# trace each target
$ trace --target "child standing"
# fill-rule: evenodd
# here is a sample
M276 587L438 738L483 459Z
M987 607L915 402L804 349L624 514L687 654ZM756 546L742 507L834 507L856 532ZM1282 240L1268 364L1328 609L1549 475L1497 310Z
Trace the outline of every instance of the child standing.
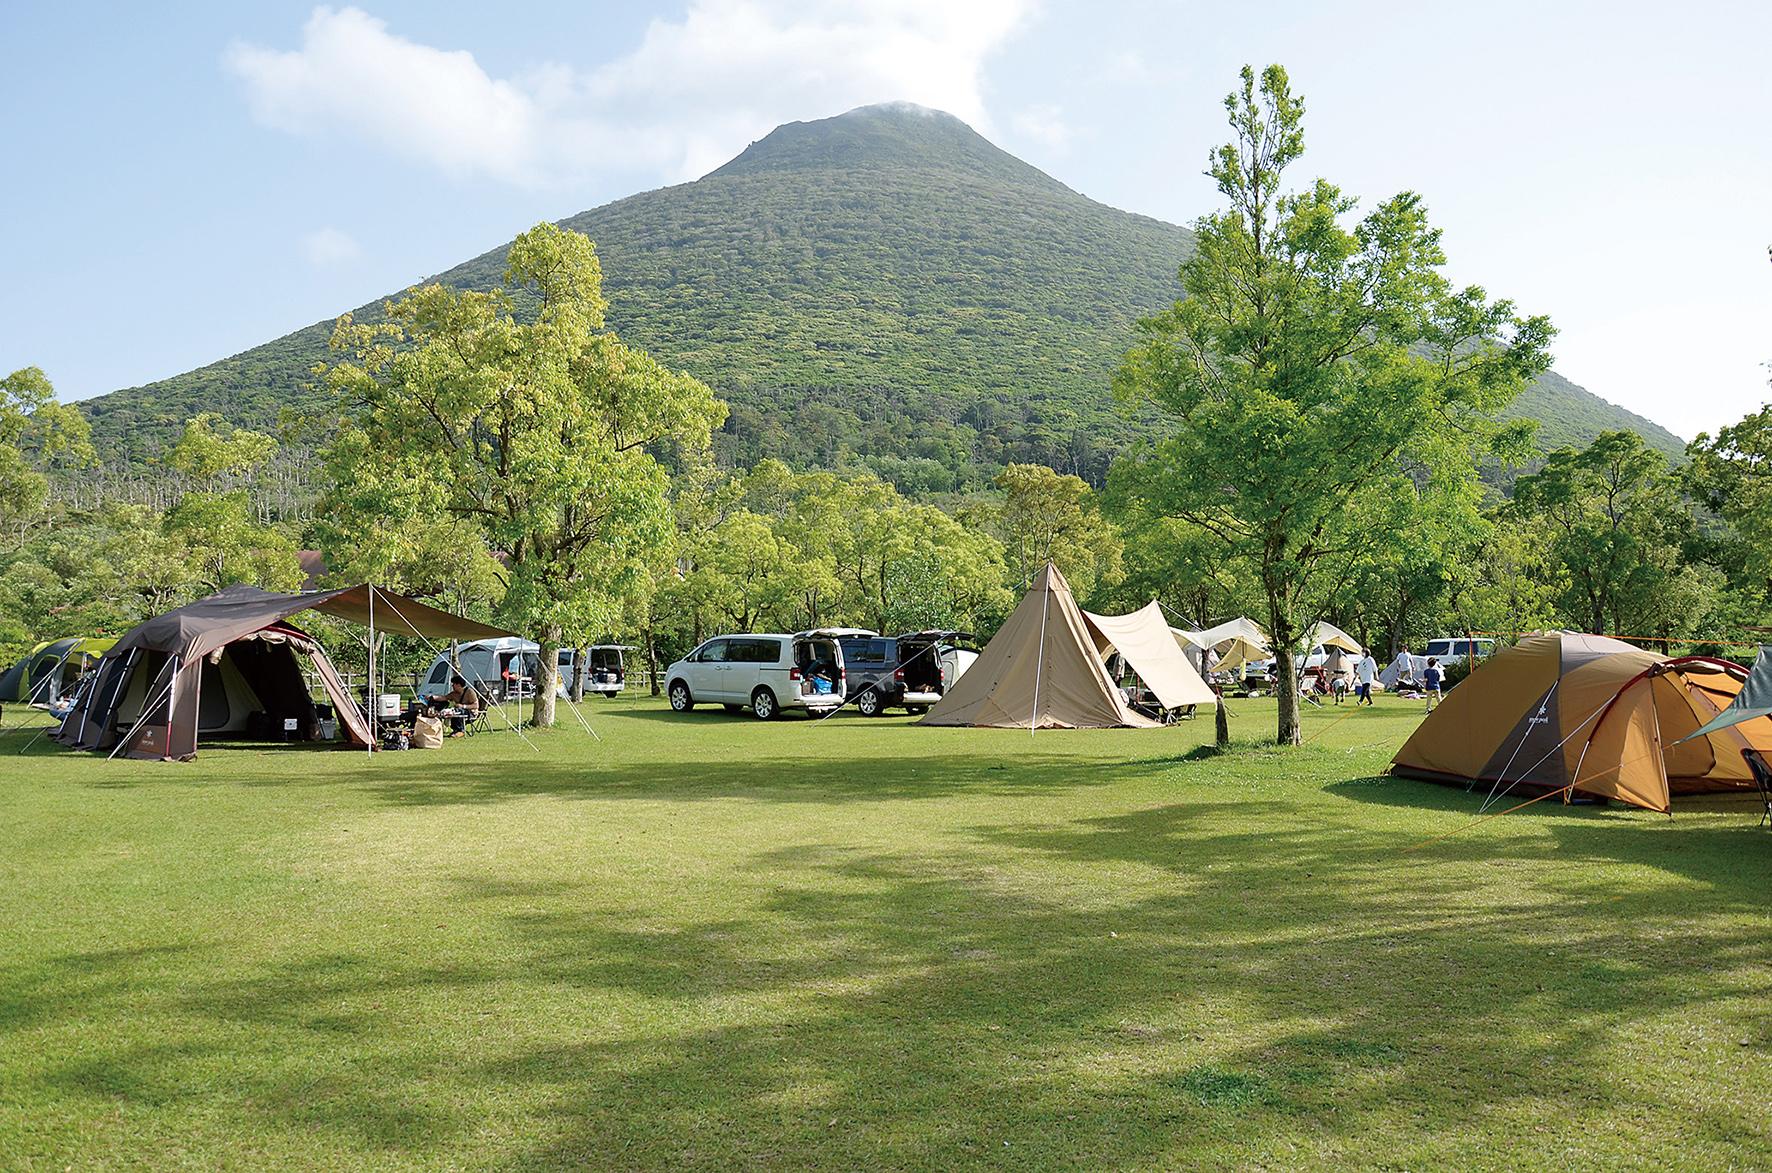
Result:
M1442 689L1443 673L1436 657L1430 657L1423 674L1424 689L1426 696L1426 711L1431 714L1442 697Z

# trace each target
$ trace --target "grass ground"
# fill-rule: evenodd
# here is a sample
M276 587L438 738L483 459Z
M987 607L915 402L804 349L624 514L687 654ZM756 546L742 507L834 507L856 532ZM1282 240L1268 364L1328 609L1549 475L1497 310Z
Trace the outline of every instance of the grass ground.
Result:
M1481 796L1378 774L1420 714L1389 697L1373 712L1309 711L1305 748L1201 755L1210 719L1167 730L1038 734L913 728L906 719L760 722L633 699L586 704L602 742L569 727L524 743L502 732L406 755L209 747L195 764L108 762L0 735L0 1167L94 1167L1004 1166L1763 1167L1772 1164L1771 841L1745 802L1684 802L1676 817L1544 803L1418 850L1407 849L1469 820ZM1272 727L1271 702L1233 702L1234 732L1253 741Z

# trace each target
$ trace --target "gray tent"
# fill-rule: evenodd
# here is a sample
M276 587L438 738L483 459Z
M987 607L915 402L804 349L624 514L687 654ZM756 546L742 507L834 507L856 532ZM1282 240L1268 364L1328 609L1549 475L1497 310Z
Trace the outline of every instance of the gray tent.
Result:
M94 679L63 722L56 738L78 749L109 749L132 757L189 760L195 756L199 735L251 733L256 720L277 731L291 718L305 736L314 724L315 709L296 655L308 657L349 739L366 746L372 741L371 728L316 640L284 621L290 616L310 609L399 634L448 639L499 637L508 632L441 611L404 595L365 585L336 590L282 594L237 585L142 623L117 642L94 671Z

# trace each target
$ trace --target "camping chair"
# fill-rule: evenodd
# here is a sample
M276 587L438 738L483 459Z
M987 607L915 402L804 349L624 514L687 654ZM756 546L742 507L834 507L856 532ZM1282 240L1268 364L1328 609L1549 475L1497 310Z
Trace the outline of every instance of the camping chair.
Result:
M1772 766L1768 765L1756 749L1746 748L1740 751L1749 768L1755 782L1762 804L1761 817L1755 826L1772 826Z

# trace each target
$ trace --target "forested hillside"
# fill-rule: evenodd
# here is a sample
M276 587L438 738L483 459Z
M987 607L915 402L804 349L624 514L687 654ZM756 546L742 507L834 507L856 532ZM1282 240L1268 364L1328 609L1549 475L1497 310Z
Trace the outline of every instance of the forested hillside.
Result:
M1184 228L1099 205L994 146L952 116L896 104L781 127L699 181L630 197L561 221L597 241L606 274L610 324L631 342L709 383L734 406L718 450L736 465L773 455L800 466L868 465L910 491L939 491L976 483L1006 462L1028 460L1098 480L1115 451L1151 424L1122 414L1106 392L1109 373L1130 342L1132 323L1178 296L1177 268L1192 240ZM209 409L252 427L273 424L282 408L307 400L310 368L326 358L327 321L195 371L87 402L96 435L108 450L150 456L186 418ZM1516 411L1540 419L1545 447L1584 442L1608 428L1632 428L1669 454L1683 447L1673 435L1551 374L1521 397ZM462 288L495 285L504 260L501 247L439 275Z

